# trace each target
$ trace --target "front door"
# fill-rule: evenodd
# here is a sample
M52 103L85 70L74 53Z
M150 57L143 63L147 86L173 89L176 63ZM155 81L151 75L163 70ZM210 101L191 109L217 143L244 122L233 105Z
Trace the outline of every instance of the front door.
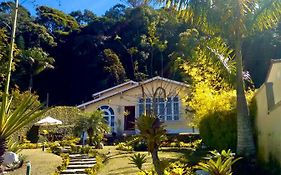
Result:
M124 130L135 130L135 106L125 106L125 110L124 123Z

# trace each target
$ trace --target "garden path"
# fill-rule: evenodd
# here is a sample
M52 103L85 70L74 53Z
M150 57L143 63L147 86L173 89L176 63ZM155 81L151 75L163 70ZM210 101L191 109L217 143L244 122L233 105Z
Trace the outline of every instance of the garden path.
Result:
M96 163L96 159L94 158L89 158L87 154L71 154L69 155L70 159L70 162L67 167L67 169L62 171L61 174L64 175L87 175L85 171L85 169L93 167Z

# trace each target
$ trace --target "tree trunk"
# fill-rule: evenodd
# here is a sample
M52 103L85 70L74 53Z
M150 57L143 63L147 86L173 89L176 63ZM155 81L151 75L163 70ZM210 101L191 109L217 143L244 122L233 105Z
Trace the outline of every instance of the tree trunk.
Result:
M4 158L3 156L6 150L6 146L7 148L6 144L6 140L7 139L0 137L0 167L2 165Z
M249 114L249 110L248 107L245 93L244 88L243 73L243 69L241 48L242 44L241 42L242 40L241 35L238 28L238 30L236 30L235 45L236 63L236 80L237 108L237 154L242 156L249 157L255 155L255 147L253 137L252 126Z
M163 175L163 171L160 163L160 160L158 156L158 149L155 148L151 154L152 155L152 159L155 170L158 175Z

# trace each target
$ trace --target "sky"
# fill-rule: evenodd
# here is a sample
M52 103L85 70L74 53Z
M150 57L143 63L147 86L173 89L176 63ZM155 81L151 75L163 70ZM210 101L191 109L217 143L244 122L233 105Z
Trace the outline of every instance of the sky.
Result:
M121 2L121 0L19 0L20 4L22 5L31 11L32 15L35 15L35 11L36 5L44 5L52 7L63 11L67 13L68 13L75 10L81 10L88 9L92 11L99 16L104 14L105 12L116 4ZM9 0L0 0L0 2L7 1Z

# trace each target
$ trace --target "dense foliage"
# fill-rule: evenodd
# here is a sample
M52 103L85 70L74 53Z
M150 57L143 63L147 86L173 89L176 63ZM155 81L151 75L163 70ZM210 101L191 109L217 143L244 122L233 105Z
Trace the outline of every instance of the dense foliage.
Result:
M19 12L19 19L16 43L17 48L15 70L12 79L13 84L19 86L21 90L34 89L44 101L46 94L50 93L50 104L79 104L90 99L92 93L105 89L130 79L135 80L140 80L157 75L162 75L169 78L183 81L186 80L182 70L178 68L178 55L185 58L191 53L189 49L192 45L183 44L182 35L184 36L187 28L192 25L186 22L181 21L172 13L173 9L154 9L148 5L150 1L126 1L129 7L120 4L113 7L100 17L88 10L72 12L68 14L53 8L41 6L36 9L36 16L32 16L28 10L20 5ZM272 30L249 36L244 42L243 53L246 67L252 75L255 85L259 86L264 80L270 59L280 57L280 26ZM9 38L8 30L11 25L11 16L13 2L1 2L0 7L0 63L0 74L4 72L5 59L8 51L7 42ZM205 39L197 39L193 42L199 42ZM198 35L203 35L200 30Z
M62 121L63 125L68 126L73 125L76 120L80 117L81 117L81 112L78 108L74 107L64 106L55 106L57 107L50 108L44 115L44 117L50 116L54 118Z
M81 113L81 117L79 117L75 122L74 131L78 137L79 136L84 132L87 132L89 139L89 145L95 145L96 148L102 148L101 143L105 134L109 133L110 129L103 116L103 112L98 110L95 111L91 113Z
M188 76L192 82L192 90L190 95L187 100L187 104L194 112L194 119L192 125L198 127L199 127L200 133L204 143L208 146L219 150L231 148L231 149L235 149L237 140L236 109L236 105L235 100L236 96L234 88L234 74L235 72L232 55L233 51L218 37L212 38L207 38L204 36L200 36L198 31L195 29L189 29L180 34L180 45L185 48L188 48L186 55L187 58L181 57L179 59L182 64L181 68ZM250 89L247 94L248 102L254 94ZM217 53L223 50L228 54L222 55L219 60ZM252 84L249 78L249 82L248 84Z

